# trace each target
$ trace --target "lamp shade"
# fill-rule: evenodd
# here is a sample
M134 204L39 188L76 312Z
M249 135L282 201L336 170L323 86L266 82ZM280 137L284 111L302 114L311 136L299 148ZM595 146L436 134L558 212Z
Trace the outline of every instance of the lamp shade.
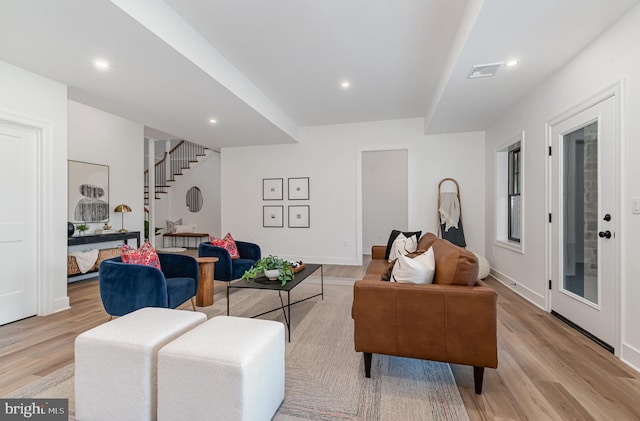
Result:
M127 213L132 211L130 207L128 205L124 204L120 204L115 207L114 212L123 214L122 215L122 223L121 228L118 232L128 232L124 227L124 213Z
M130 207L128 205L124 204L120 204L119 206L118 204L114 210L114 212L120 213L129 212L131 212L132 211Z

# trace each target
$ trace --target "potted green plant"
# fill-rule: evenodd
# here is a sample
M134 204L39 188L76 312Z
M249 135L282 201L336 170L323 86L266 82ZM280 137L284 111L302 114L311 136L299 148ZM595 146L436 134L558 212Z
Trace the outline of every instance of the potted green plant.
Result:
M81 223L83 224L78 224L76 227L80 235L84 235L84 232L88 230L89 229L89 225L85 223Z
M267 277L273 280L277 279L281 281L281 285L284 286L286 282L293 279L294 272L289 261L270 255L259 260L248 270L244 273L241 279L248 281L256 277L259 273L264 272ZM272 275L269 271L274 271Z
M149 222L150 221L146 220L144 222L144 237L145 239L149 239ZM162 229L163 228L157 227L155 227L155 234L156 236L159 235L159 234Z

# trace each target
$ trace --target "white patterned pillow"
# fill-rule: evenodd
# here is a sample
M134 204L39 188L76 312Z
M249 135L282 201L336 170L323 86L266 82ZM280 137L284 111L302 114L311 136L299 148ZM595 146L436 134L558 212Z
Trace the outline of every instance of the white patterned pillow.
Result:
M390 262L395 259L417 250L417 240L415 236L406 237L401 232L396 238L392 244L389 255L388 261Z
M182 220L181 218L175 221L166 220L167 229L167 233L170 234L176 233L176 226L178 225L182 225Z

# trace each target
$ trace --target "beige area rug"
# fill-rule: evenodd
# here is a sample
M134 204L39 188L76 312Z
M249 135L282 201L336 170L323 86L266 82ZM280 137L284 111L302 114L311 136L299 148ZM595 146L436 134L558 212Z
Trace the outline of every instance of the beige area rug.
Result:
M286 387L285 398L274 419L283 420L469 420L468 416L448 364L379 355L373 355L372 378L365 379L362 354L354 352L353 339L353 322L351 318L352 280L325 279L324 300L319 297L292 306L292 323L291 342L286 344ZM68 398L72 420L74 419L73 382L73 363L39 380L12 393L10 397ZM279 305L278 294L273 291L237 290L231 294L231 315L249 317ZM292 302L320 291L319 279L310 278L292 290ZM223 294L217 294L214 306L199 309L210 317L226 313L226 302ZM260 317L284 322L281 310Z

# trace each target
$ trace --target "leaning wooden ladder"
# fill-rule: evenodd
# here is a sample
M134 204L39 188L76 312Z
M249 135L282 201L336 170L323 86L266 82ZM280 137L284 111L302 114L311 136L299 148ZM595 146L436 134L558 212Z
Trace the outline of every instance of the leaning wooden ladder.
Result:
M437 192L438 200L437 213L438 223L437 221L438 229L438 236L443 239L442 230L442 226L440 217L441 197L441 189L443 184L448 181L454 183L456 188L456 193L458 201L460 208L459 225L463 240L464 238L464 234L462 228L462 210L460 194L460 188L459 184L456 179L450 178L444 178L438 183Z

